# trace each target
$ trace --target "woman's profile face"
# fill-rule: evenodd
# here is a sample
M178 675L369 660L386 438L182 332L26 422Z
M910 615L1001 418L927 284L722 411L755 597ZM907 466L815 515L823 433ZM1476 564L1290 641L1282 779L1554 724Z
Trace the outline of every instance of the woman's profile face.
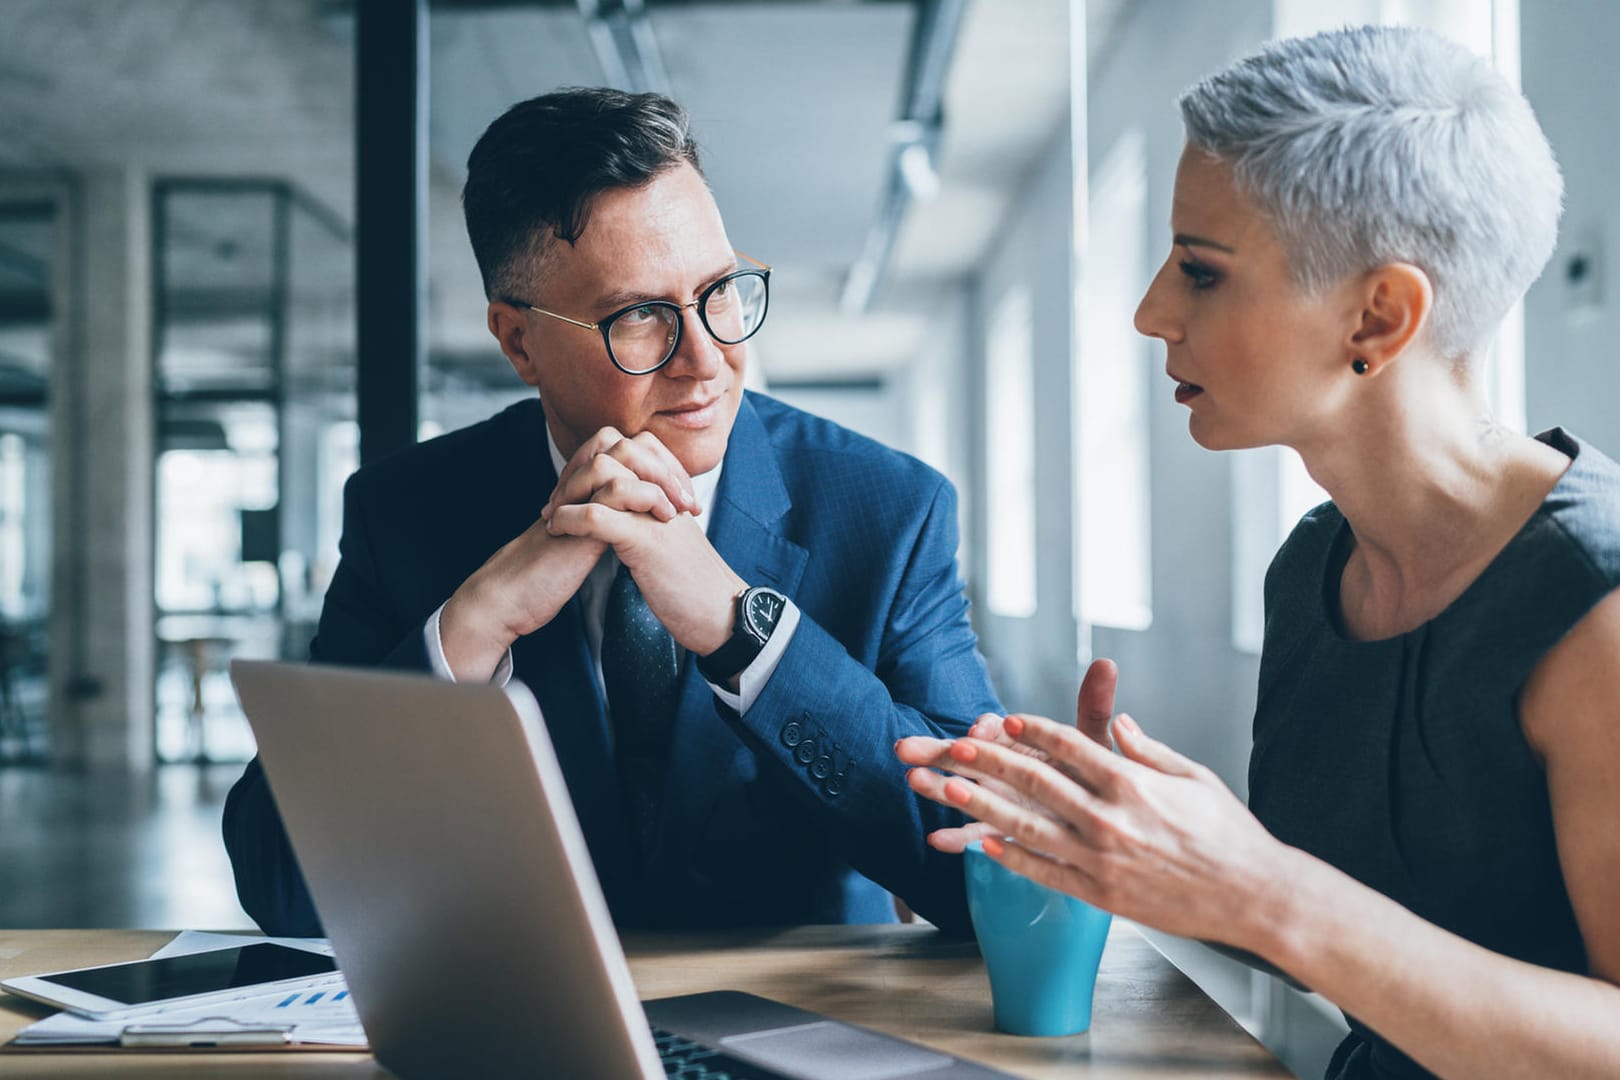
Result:
M1178 166L1171 216L1173 248L1139 305L1134 322L1139 332L1166 342L1166 371L1175 382L1175 399L1190 410L1189 434L1208 449L1233 449L1273 444L1298 445L1320 427L1350 367L1347 343L1358 313L1346 290L1333 289L1318 297L1305 296L1290 278L1285 252L1269 223L1236 188L1231 167L1199 149L1187 147Z

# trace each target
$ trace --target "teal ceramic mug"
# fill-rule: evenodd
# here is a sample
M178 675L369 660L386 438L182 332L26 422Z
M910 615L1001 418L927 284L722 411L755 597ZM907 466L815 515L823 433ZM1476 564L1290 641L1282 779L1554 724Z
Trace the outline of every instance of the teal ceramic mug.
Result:
M996 1029L1009 1034L1033 1036L1060 1036L1081 1033L1090 1027L1094 986L1113 915L1003 868L975 842L963 852L970 914L990 979Z

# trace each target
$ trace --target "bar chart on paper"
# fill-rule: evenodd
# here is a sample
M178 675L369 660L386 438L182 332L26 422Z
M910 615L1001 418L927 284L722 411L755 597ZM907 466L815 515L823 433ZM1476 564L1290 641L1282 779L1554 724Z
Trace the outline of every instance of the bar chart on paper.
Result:
M252 1019L278 1025L289 1025L291 1041L343 1045L364 1046L366 1040L347 988L329 988L290 994L277 999L258 999ZM233 1009L233 1013L247 1011L243 1009Z

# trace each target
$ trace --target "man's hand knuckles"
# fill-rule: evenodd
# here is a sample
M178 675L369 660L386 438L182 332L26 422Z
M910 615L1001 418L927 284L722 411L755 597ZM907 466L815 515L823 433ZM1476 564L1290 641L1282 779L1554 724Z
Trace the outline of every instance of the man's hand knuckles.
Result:
M598 496L617 501L624 501L639 487L639 483L627 477L620 476L609 480L598 489Z
M644 431L639 433L629 441L657 456L661 456L668 451L662 442L651 431Z

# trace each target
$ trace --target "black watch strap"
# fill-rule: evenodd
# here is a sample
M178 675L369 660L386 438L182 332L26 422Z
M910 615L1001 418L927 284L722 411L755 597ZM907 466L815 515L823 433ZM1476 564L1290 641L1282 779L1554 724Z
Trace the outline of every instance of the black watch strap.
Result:
M757 657L768 641L786 604L786 597L772 589L761 586L746 589L736 598L732 636L717 650L696 660L699 671L708 682L723 685L746 669Z

